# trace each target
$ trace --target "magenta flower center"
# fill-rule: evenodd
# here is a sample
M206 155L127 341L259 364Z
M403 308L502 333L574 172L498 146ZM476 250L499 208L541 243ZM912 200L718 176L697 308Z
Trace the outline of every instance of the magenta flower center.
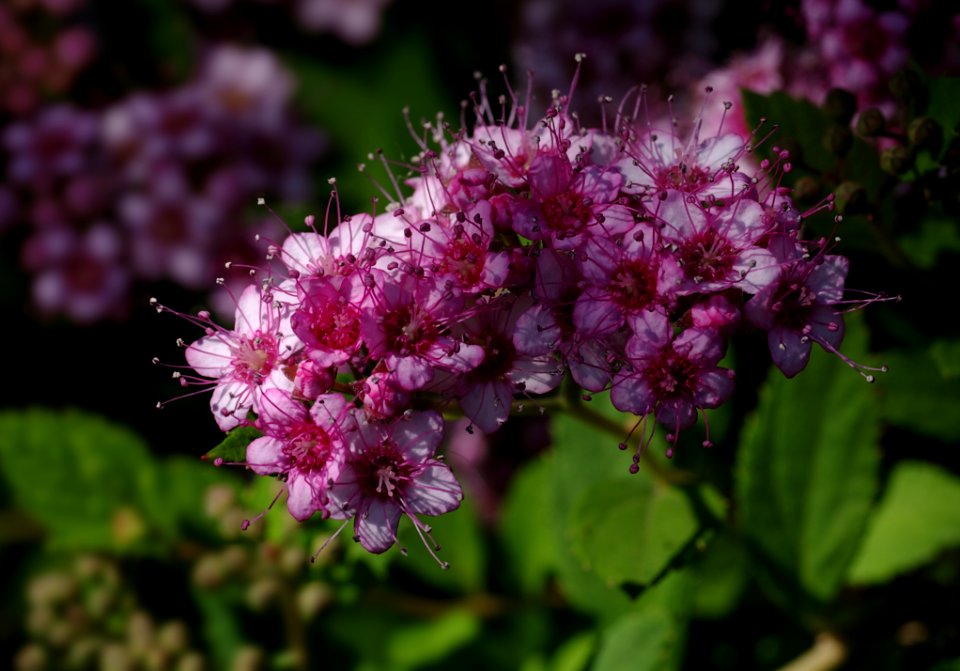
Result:
M609 285L608 289L617 304L625 310L636 311L643 309L653 303L656 297L657 272L654 266L644 261L637 260L623 262L615 273Z
M234 373L243 382L259 384L273 369L278 357L278 348L274 336L257 331L252 337L243 339L234 351Z
M513 367L516 354L516 350L511 339L503 334L495 332L487 334L484 348L484 358L480 364L466 375L469 382L487 382L499 380L505 377Z
M657 177L657 184L662 189L675 189L683 192L690 193L698 191L710 182L710 174L695 164L691 167L683 163L673 166L661 170Z
M564 191L544 200L541 205L541 209L549 229L563 235L570 236L575 235L593 218L593 213L589 205L581 195L575 192Z
M406 356L423 354L426 350L439 336L439 329L437 324L431 317L415 307L404 306L390 312L384 317L383 326L388 348L393 352Z
M685 276L696 283L721 281L728 278L736 256L736 252L725 239L712 229L706 230L683 242L679 250L679 256Z
M411 480L415 470L413 464L405 460L396 444L391 440L386 440L380 444L368 448L355 466L359 487L366 497L384 500L393 499L401 495L405 484Z
M314 471L322 469L328 463L332 450L330 436L321 428L313 424L304 422L298 424L291 428L286 442L283 447L283 453L294 462L297 469L305 471Z
M645 375L646 380L658 399L664 399L674 397L693 397L696 393L699 368L695 364L685 357L678 355L673 349L669 348L662 352L655 362L646 368Z
M318 344L331 350L346 350L353 346L359 337L360 323L358 312L348 304L338 304L332 301L324 304L321 309L310 312L308 329Z
M454 274L459 278L462 285L470 287L479 281L483 266L483 260L486 253L483 248L469 240L460 238L451 242L448 246L439 268L440 272Z

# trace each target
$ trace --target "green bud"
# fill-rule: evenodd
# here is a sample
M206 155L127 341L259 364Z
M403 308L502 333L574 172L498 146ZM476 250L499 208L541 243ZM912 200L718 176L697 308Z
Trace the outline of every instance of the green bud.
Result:
M197 652L188 652L179 659L174 671L203 671L205 667L205 661L203 656Z
M252 646L244 646L238 650L234 656L230 666L230 671L260 671L264 668L265 662L265 655L262 649Z
M875 107L871 107L863 111L858 118L856 126L857 133L863 137L875 137L881 134L885 129L886 125L885 118L881 110Z
M861 184L851 181L845 181L838 186L834 193L835 197L835 205L838 213L842 215L847 215L859 213L865 211L868 204L868 199L866 191Z
M333 593L331 589L327 584L316 581L311 581L302 587L297 594L297 606L298 610L305 619L311 619L321 612L324 608L332 602L333 598Z
M204 508L207 515L212 518L219 518L226 513L236 502L236 495L232 487L223 484L210 486L206 491L204 497Z
M836 124L832 124L828 128L823 141L825 147L828 151L836 156L841 157L847 154L852 146L853 138L853 134L849 127Z
M162 625L157 633L157 644L163 649L173 654L177 654L187 650L189 643L189 636L187 628L184 622L180 620L172 620Z
M131 649L138 652L146 650L151 646L155 636L155 627L151 617L146 611L136 611L130 614L127 623L127 639Z
M899 100L906 102L915 100L921 96L924 92L924 86L919 74L912 70L903 70L893 75L889 83L889 88L894 97Z
M278 598L282 590L280 582L273 578L261 578L251 583L247 590L246 597L246 601L251 610L258 612L262 612Z
M899 146L893 146L883 151L880 158L881 169L890 174L898 176L907 172L912 167L912 161L910 154L906 148Z
M50 605L64 602L73 598L78 592L78 583L73 577L65 573L52 572L37 576L30 581L27 590L27 599L29 603L36 605Z
M221 554L221 558L225 571L231 575L238 575L250 567L252 560L248 548L240 545L231 545L224 549Z
M194 565L192 571L192 580L195 585L204 589L213 589L218 587L223 584L227 577L227 569L223 561L220 556L213 554L207 554L201 556Z
M99 670L104 671L134 671L138 668L132 653L120 643L112 643L104 646L101 650Z
M791 194L794 199L800 201L816 200L820 194L821 190L821 184L819 180L811 176L799 177L795 183Z
M934 154L939 150L943 140L943 128L935 121L929 117L918 117L911 122L908 128L908 136L910 143L920 149L925 149Z
M280 566L283 573L289 576L296 576L300 574L308 564L308 554L303 548L295 545L292 545L283 549L279 560Z
M851 92L847 90L839 88L834 88L827 92L823 108L826 114L831 120L843 125L849 125L857 109L857 103L856 96Z
M49 668L48 664L49 656L47 650L41 646L35 643L30 643L19 650L14 659L13 668L17 671L44 671Z

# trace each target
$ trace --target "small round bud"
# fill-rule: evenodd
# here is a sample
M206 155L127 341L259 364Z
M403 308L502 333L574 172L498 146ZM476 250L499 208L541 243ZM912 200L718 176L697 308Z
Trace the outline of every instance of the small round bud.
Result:
M890 174L899 176L907 172L912 167L912 161L909 153L906 148L899 146L893 146L883 151L880 158L881 169Z
M262 612L278 598L281 592L281 586L277 580L273 578L263 578L255 581L250 584L247 590L246 597L246 602L250 609L256 612Z
M837 124L832 124L828 128L824 136L823 141L824 147L830 152L836 156L841 157L846 155L852 146L853 140L853 134L849 127Z
M101 649L99 668L102 671L135 671L137 665L133 655L130 650L118 643L113 643L105 646Z
M835 203L837 212L843 215L856 214L865 211L868 204L868 198L867 193L863 186L856 182L850 181L845 181L838 186L835 192Z
M800 201L811 200L817 200L821 192L821 184L819 180L811 176L803 176L796 181L793 187L792 195L795 199Z
M903 70L893 75L889 83L889 88L894 97L899 100L906 102L913 101L920 97L924 92L924 86L919 74L912 70Z
M176 671L203 671L206 665L203 655L197 652L189 652L180 658L175 668Z
M856 124L856 130L859 135L863 137L875 137L881 134L885 130L886 122L885 118L881 110L875 107L872 107L865 110L860 114Z
M230 671L261 671L264 667L265 661L265 654L261 648L252 646L246 646L239 649L234 656L230 665Z
M908 127L908 136L910 143L920 149L925 149L934 154L939 150L943 140L943 130L941 126L931 118L926 116L914 119Z
M186 625L182 620L173 620L163 624L157 633L156 640L159 647L172 654L178 654L187 650L189 642L189 637Z
M304 618L309 619L314 617L318 614L328 605L333 601L333 593L329 586L323 583L316 581L312 581L303 586L298 592L296 597L298 610Z
M848 125L856 112L857 108L857 100L855 95L851 92L845 89L839 88L833 88L827 93L823 107L824 111L829 118L839 124Z
M17 671L44 671L48 668L48 654L46 649L35 643L30 643L19 650L14 659L13 668Z

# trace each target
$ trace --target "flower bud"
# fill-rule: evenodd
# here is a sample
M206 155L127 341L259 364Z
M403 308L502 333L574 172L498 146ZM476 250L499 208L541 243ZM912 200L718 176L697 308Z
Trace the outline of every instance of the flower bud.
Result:
M188 652L179 659L175 669L178 671L203 671L205 664L203 655L197 652Z
M899 176L907 172L912 167L912 161L909 153L906 148L899 146L893 146L883 151L880 158L881 168L886 172L890 174Z
M850 181L845 181L837 187L834 193L837 212L842 215L856 214L865 211L868 201L868 197L866 191L863 186L856 182Z
M263 650L258 647L250 646L246 646L239 649L234 656L230 666L230 671L259 671L264 667L265 657Z
M924 92L924 86L919 74L912 70L903 70L893 75L889 83L889 88L894 97L901 101L907 102L915 100L921 96Z
M943 130L941 126L931 118L926 116L914 119L908 127L908 136L910 143L920 149L924 149L929 150L932 154L938 152L943 140Z
M162 648L170 653L175 654L185 651L188 647L189 639L188 632L185 623L180 620L172 620L164 624L157 633L157 644Z
M246 594L246 602L250 609L256 612L262 612L280 595L281 587L278 581L272 578L262 578L251 583Z
M13 666L16 671L43 671L48 668L48 660L49 656L46 649L35 643L30 643L19 650L16 655Z
M792 193L792 197L799 201L816 200L821 192L821 183L815 177L809 176L805 176L798 179L793 187Z
M871 107L863 111L860 115L857 121L856 126L857 133L863 137L875 137L881 134L884 130L886 125L885 118L881 110L875 107Z
M827 116L832 120L842 125L848 125L856 112L857 108L857 103L856 96L851 92L845 89L839 88L834 88L827 92L823 108Z
M297 594L297 608L301 615L306 619L310 619L314 617L333 601L333 593L329 586L321 582L316 581L312 581L303 586Z
M135 671L137 665L131 652L121 644L113 643L105 646L101 651L99 668L102 671Z
M849 127L837 124L831 124L828 128L823 139L824 146L829 152L838 157L845 156L849 151L852 145L853 139L853 134Z

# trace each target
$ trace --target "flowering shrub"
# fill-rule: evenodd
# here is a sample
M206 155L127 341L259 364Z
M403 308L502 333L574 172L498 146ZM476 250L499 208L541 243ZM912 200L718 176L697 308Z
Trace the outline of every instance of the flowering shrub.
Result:
M495 113L484 84L475 100L473 126L455 132L442 123L427 125L411 164L397 168L384 159L390 185L383 210L342 216L335 190L322 225L308 216L308 229L268 243L269 268L250 271L255 280L237 297L234 328L219 327L205 311L188 318L207 331L184 351L191 371L175 373L183 385L212 389L211 410L222 431L251 426L260 434L236 460L259 473L280 476L292 516L353 519L355 538L368 550L379 554L395 544L400 517L406 514L429 546L429 527L418 515L440 516L459 506L462 490L447 465L435 455L445 432L441 413L468 418L467 431L495 432L523 406L546 407L562 384L584 399L608 390L615 410L635 416L633 428L622 436L621 448L636 434L633 473L660 423L672 456L681 434L703 418L706 448L711 445L706 411L720 407L734 392L734 369L721 365L731 334L746 330L765 332L772 360L787 378L805 369L814 343L835 355L871 382L874 370L840 354L845 312L876 299L844 300L848 260L833 253L833 237L808 240L802 235L804 219L833 207L830 200L799 213L780 179L791 169L788 152L774 148L774 159L746 167L760 136L731 134L695 123L688 134L655 125L624 110L646 106L644 90L624 102L609 128L582 128L570 107L577 76L568 94L556 94L542 119L532 120L528 106L511 93L510 103Z

